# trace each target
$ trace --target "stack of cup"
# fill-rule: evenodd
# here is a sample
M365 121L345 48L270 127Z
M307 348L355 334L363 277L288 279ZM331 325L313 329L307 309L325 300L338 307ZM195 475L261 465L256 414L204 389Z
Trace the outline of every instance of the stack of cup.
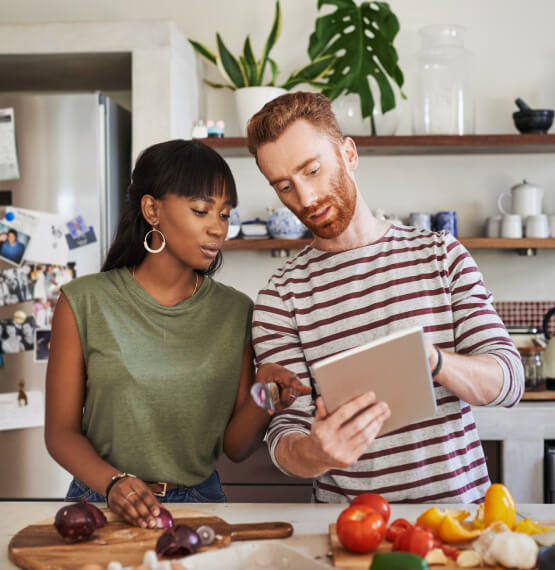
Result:
M510 193L504 192L498 196L498 208L503 215L488 218L486 226L486 235L489 237L520 238L524 236L532 238L547 238L550 234L555 235L553 231L555 227L550 227L550 219L547 215L542 213L542 203L544 190L524 180L521 184L513 186ZM511 208L505 209L503 205L503 197L509 197L511 201Z

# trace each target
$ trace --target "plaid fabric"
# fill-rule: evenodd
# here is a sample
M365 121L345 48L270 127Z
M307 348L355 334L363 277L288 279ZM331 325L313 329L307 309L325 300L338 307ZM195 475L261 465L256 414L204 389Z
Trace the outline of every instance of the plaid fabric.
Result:
M541 331L544 316L548 310L555 306L555 301L503 301L501 302L494 302L494 306L506 326L527 326L538 327ZM555 314L549 321L549 332L550 336L555 335Z

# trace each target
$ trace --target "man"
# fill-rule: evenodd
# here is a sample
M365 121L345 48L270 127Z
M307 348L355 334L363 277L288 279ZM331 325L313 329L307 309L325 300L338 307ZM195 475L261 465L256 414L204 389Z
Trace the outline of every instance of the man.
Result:
M294 212L314 234L313 243L279 269L258 296L253 319L253 340L258 362L278 362L294 371L303 382L312 384L311 366L322 358L359 345L399 329L417 325L423 326L430 369L433 373L438 413L431 419L380 437L380 429L390 413L386 402L376 403L372 392L354 399L329 415L320 397L300 396L291 407L275 415L268 429L268 445L273 461L284 473L315 479L315 501L341 503L366 490L379 493L392 502L481 502L489 483L484 454L469 405L514 406L522 395L524 380L520 358L494 308L476 264L460 243L447 232L434 233L405 226L394 226L373 217L353 178L358 158L354 140L342 136L328 99L319 94L298 92L277 97L251 118L248 128L249 151L285 206Z
M16 230L10 228L7 233L7 238L2 244L0 251L0 255L5 258L9 259L15 263L19 263L23 254L25 248L24 244L18 241L18 236Z

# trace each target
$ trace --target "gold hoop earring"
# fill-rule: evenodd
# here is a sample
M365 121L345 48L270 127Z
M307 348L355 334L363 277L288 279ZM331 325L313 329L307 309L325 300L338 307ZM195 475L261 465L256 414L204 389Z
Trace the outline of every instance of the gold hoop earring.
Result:
M162 251L165 247L166 243L165 237L161 231L153 227L152 228L152 229L148 231L146 235L145 236L144 243L144 247L148 252L153 253L158 253ZM160 235L162 239L162 243L161 245L158 249L154 249L149 246L148 241L148 236L154 232L158 232Z

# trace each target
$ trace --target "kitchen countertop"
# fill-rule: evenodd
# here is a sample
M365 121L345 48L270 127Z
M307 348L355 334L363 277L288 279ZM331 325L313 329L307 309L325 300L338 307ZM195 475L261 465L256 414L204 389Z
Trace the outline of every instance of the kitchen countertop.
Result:
M173 506L188 507L221 517L229 523L280 521L290 522L294 528L294 535L287 539L281 539L289 546L296 548L305 555L318 556L321 561L327 560L326 555L329 550L329 544L327 536L328 525L335 520L346 504L335 504L231 503L218 504L198 503L186 504L180 503ZM8 544L12 536L27 525L52 517L64 503L58 502L18 501L0 502L0 569L18 568L8 560ZM517 509L520 516L537 520L555 520L555 505L537 504L518 504ZM428 505L410 505L391 505L391 520L402 516L413 521ZM452 505L442 504L442 508L465 509L470 511L473 518L476 509L476 505Z

